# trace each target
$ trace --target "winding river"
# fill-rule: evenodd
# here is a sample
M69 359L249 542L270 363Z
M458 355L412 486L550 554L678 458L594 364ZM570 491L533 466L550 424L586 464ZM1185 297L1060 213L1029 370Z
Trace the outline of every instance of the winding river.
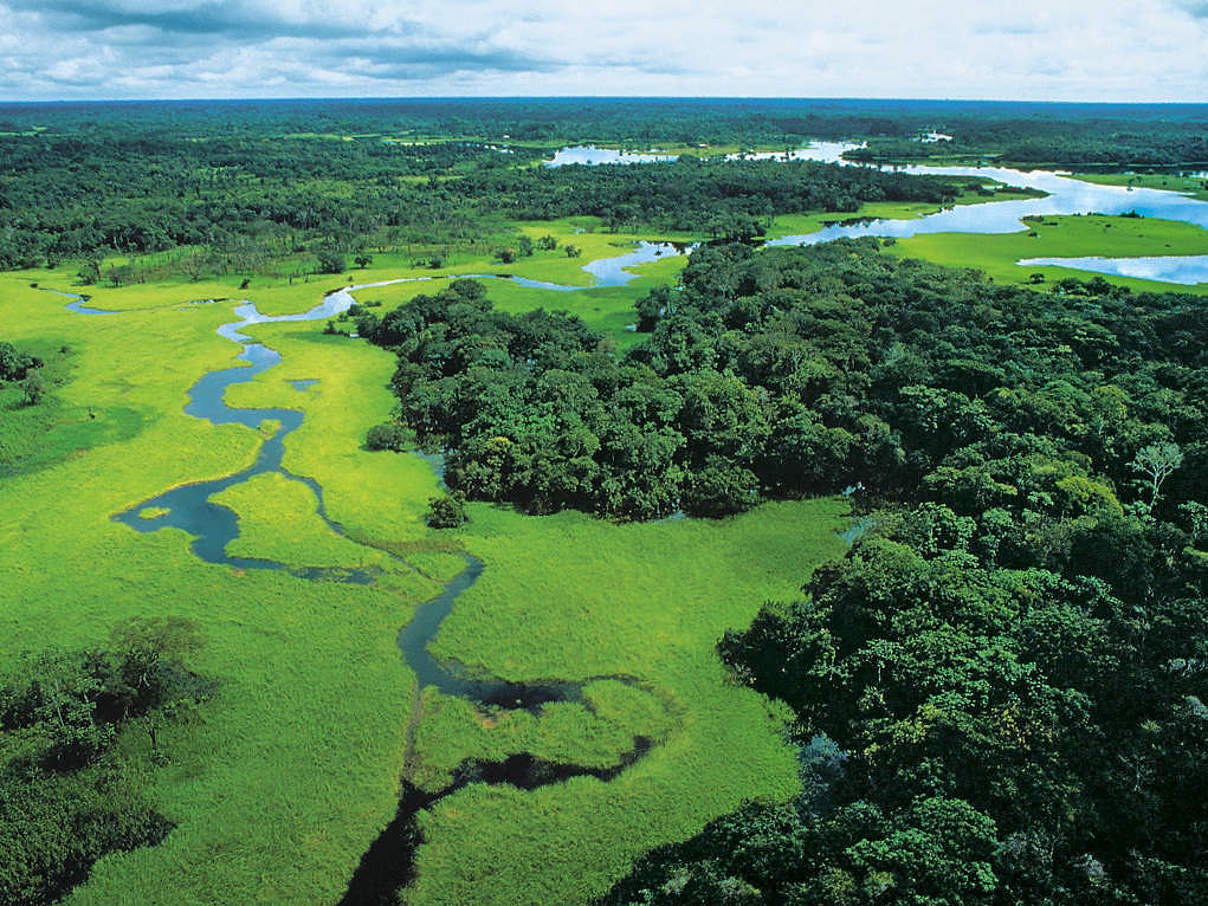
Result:
M999 167L959 167L911 166L896 168L899 172L965 179L986 179L1008 185L1046 192L1045 197L957 206L919 217L900 219L874 219L838 222L814 233L782 236L767 240L767 246L814 245L842 238L874 237L899 238L941 233L1010 234L1030 229L1023 219L1031 217L1135 213L1143 217L1181 221L1208 229L1208 202L1172 191L1135 187L1100 185L1073 178L1067 173L1039 170L1028 171ZM1127 258L1094 257L1020 259L1020 266L1045 265L1187 285L1208 282L1208 236L1204 255ZM764 152L726 155L726 160L807 160L851 166L863 166L843 159L842 155L863 145L839 142L812 142L801 148L784 152ZM545 166L554 167L574 164L651 163L669 159L669 155L618 152L591 146L563 147Z
M1023 218L1095 214L1118 215L1134 213L1143 217L1181 221L1208 229L1208 202L1172 191L1092 184L1052 171L1026 171L995 167L941 167L911 166L902 171L918 175L989 179L1009 185L1034 189L1047 193L1044 197L958 206L915 218L836 223L812 234L783 236L769 241L770 246L819 244L837 239L867 236L900 238L941 233L1009 234L1029 229ZM1148 279L1188 284L1208 281L1208 254L1201 256L1161 256L1144 259L1127 258L1023 259L1021 265L1049 264L1124 276L1144 276Z
M396 280L348 287L328 295L320 304L301 314L266 317L249 301L233 307L238 320L218 327L217 333L242 347L238 358L248 364L205 373L189 390L185 413L215 425L242 424L254 430L273 429L251 466L228 476L174 487L111 517L139 532L153 532L172 526L192 535L191 552L203 561L235 568L286 571L301 579L370 584L381 574L379 569L318 567L293 568L273 560L231 556L225 548L240 535L237 514L210 499L219 492L263 474L276 473L307 486L314 493L316 512L333 532L348 538L342 526L327 515L321 486L312 478L294 474L282 466L285 439L303 423L304 413L290 408L234 408L224 402L227 388L247 382L283 361L280 353L241 332L254 324L325 320L351 308L356 291L404 281ZM527 753L496 761L467 758L453 770L450 782L438 790L424 790L404 775L397 814L362 857L341 901L341 906L395 904L397 891L412 881L418 838L414 821L418 812L472 783L509 784L526 791L585 775L609 782L649 751L655 740L638 734L612 766L601 767L547 760ZM540 712L543 704L574 701L593 714L596 708L583 689L592 682L607 680L637 687L659 698L636 677L625 675L592 676L575 682L518 683L472 673L461 664L435 658L427 647L461 595L478 581L486 567L480 559L465 553L466 567L444 585L440 594L417 607L411 620L401 628L396 642L406 665L418 678L411 719L405 733L404 765L415 761L415 729L421 715L423 689L434 688L446 695L463 698L483 709ZM121 314L88 307L86 297L62 293L74 299L65 307L82 315ZM622 284L634 276L619 269L589 271L604 275L599 285ZM657 244L635 250L639 258L653 255ZM396 553L382 551L417 572L422 572ZM581 289L523 281L560 289ZM314 382L294 382L298 390Z

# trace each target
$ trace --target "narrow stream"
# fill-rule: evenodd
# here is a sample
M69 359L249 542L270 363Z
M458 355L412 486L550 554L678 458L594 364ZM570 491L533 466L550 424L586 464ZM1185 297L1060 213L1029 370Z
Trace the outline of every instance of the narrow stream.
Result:
M316 511L334 533L347 537L342 526L328 517L320 485L311 478L292 474L282 466L285 438L303 423L303 412L286 408L233 408L224 399L228 387L249 381L281 362L281 354L240 332L253 324L321 320L340 314L354 304L353 292L385 284L356 285L331 294L309 311L297 315L265 316L249 301L234 307L239 320L221 326L216 332L243 347L238 358L250 365L219 369L202 376L189 391L185 413L215 425L241 424L258 431L277 424L250 467L225 477L178 486L114 515L113 519L143 533L174 526L193 536L190 549L202 561L237 568L287 571L301 579L363 584L373 583L381 570L322 567L291 568L273 560L230 556L225 548L241 534L236 513L210 500L213 495L262 474L276 473L307 486L315 495ZM600 768L547 760L525 753L496 762L470 758L458 765L446 787L430 792L415 786L404 776L396 815L361 858L340 905L396 904L398 891L413 879L415 854L420 843L415 824L416 814L472 783L509 784L526 791L585 775L609 782L640 759L655 745L650 737L634 736L630 750L621 754L613 766ZM412 721L405 734L405 764L413 759L415 721L419 720L422 690L431 687L446 695L463 698L484 709L527 710L538 715L545 703L575 702L594 714L592 702L583 695L586 684L606 679L651 691L632 675L591 676L576 682L519 683L473 674L459 663L436 659L427 647L462 594L476 583L486 569L482 560L465 553L466 568L447 582L439 595L417 607L411 620L401 628L396 641L405 663L418 677ZM117 314L84 306L85 298L76 296L67 308L84 315ZM314 382L298 381L293 384L301 390ZM398 555L388 552L396 560L414 568Z

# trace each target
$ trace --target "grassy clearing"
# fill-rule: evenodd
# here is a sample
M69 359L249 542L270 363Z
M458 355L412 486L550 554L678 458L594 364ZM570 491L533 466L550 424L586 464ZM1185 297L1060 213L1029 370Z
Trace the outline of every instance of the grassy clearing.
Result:
M0 626L0 663L11 667L20 651L57 644L75 648L104 640L113 624L132 616L182 615L197 622L208 642L196 666L222 684L199 722L172 729L163 742L173 764L153 773L156 806L179 825L161 847L102 859L89 882L70 899L77 903L141 903L154 901L168 888L177 902L322 902L336 899L382 814L392 810L401 758L399 727L411 700L410 680L398 659L392 637L411 611L407 600L378 590L301 581L280 573L235 571L199 563L187 550L187 538L175 530L140 536L109 517L174 484L236 472L251 461L260 439L240 426L213 427L183 414L186 389L205 371L232 364L238 348L212 333L231 314L212 306L98 317L69 314L55 296L15 289L9 284L0 291L0 326L17 340L45 335L76 349L71 379L55 392L66 406L91 406L103 424L115 410L134 409L148 413L133 436L90 448L55 464L0 482Z
M664 743L610 784L586 778L524 794L505 787L470 787L441 802L423 824L428 844L419 851L417 884L407 897L410 903L586 903L650 846L684 837L748 797L791 795L796 784L794 755L781 739L780 711L730 682L712 648L725 628L745 625L763 601L792 594L814 565L843 548L833 531L846 507L840 500L774 504L722 523L684 521L618 526L573 513L535 519L485 505L471 506L472 521L462 533L468 548L489 563L483 579L464 595L433 646L441 653L511 679L582 678L617 673L633 675L665 699L676 724ZM616 704L630 727L659 726L648 695Z
M1162 220L1090 215L1086 216L1050 217L1029 222L1029 230L1005 235L951 234L925 235L899 240L886 251L905 257L918 257L946 266L976 268L1004 283L1026 284L1034 272L1043 274L1047 283L1073 276L1100 276L1061 267L1020 266L1015 263L1021 259L1038 257L1081 257L1090 256L1129 257L1175 255L1200 255L1208 253L1208 231L1187 223ZM1142 290L1208 293L1208 284L1191 287L1138 279L1101 275L1109 282Z
M1123 173L1074 174L1073 178L1100 185L1127 186L1165 190L1189 194L1200 200L1208 200L1208 179L1160 173Z
M630 328L637 322L633 303L656 285L671 282L687 263L685 257L670 257L637 268L639 276L628 284L620 287L604 287L578 291L557 291L529 288L504 280L484 280L488 297L500 311L520 313L539 308L554 311L565 310L579 317L591 328L612 337L620 349L626 348L644 339ZM378 301L382 303L381 313L395 308L418 295L438 292L446 284L444 279L366 289L355 294L360 302Z
M380 588L302 581L282 572L215 567L195 560L178 530L139 535L109 518L173 485L232 473L252 462L262 436L240 425L214 427L182 413L187 390L206 371L235 365L238 347L213 333L231 317L231 304L181 305L198 295L179 286L147 285L97 293L93 305L126 311L120 316L81 316L63 310L64 299L29 289L30 274L0 275L0 333L36 351L71 346L55 397L63 411L93 410L88 434L38 469L0 481L0 667L12 665L22 649L99 643L121 619L177 614L195 620L208 641L195 666L222 684L197 721L175 727L160 740L172 763L146 771L155 805L178 825L162 846L104 858L69 903L146 903L171 890L176 903L333 902L360 856L394 812L414 683L394 647L395 633L435 583L396 571ZM686 836L749 795L787 796L796 784L792 753L781 741L780 714L763 699L730 683L712 648L724 628L745 624L765 599L790 594L816 562L842 548L832 531L844 508L836 501L771 505L729 522L618 526L571 513L539 520L486 506L471 507L473 522L459 532L434 534L421 521L436 479L420 459L362 449L365 430L390 416L392 357L363 343L321 334L320 324L276 324L250 331L283 353L283 364L228 392L230 405L285 406L306 411L306 423L286 440L285 468L322 484L329 515L355 538L397 552L436 579L459 572L462 545L487 560L487 574L460 603L437 645L443 653L514 679L632 674L651 692L603 681L589 686L595 714L577 705L550 706L541 717L515 716L493 727L455 701L429 696L419 738L429 783L466 755L486 757L523 749L545 757L611 765L638 733L667 740L613 784L583 780L530 793L472 787L445 801L428 822L414 902L585 903L652 845ZM360 566L379 555L325 532L306 487L267 475L222 497L240 514L244 533L232 552L302 565ZM606 327L624 315L635 296L683 264L664 260L627 288L541 295ZM265 282L240 293L268 311L298 311L318 302L318 287ZM533 292L497 283L491 293L508 311L533 307ZM288 380L319 379L301 393ZM127 410L139 419L117 432Z
M649 692L615 681L599 681L585 688L585 700L592 706L563 702L546 705L538 716L526 711L492 711L484 713L463 700L444 696L433 690L424 690L423 719L416 730L417 766L410 779L424 789L437 790L449 783L452 772L465 758L499 762L514 754L528 753L546 760L598 768L612 767L631 749L636 735L662 740L673 727L672 718Z
M246 483L233 486L211 498L214 502L231 508L239 515L240 536L229 544L226 552L232 556L271 560L291 568L324 567L382 571L379 583L385 590L396 591L409 600L420 601L440 593L440 584L423 577L385 552L360 544L332 532L316 512L316 500L309 486L276 473L258 475Z

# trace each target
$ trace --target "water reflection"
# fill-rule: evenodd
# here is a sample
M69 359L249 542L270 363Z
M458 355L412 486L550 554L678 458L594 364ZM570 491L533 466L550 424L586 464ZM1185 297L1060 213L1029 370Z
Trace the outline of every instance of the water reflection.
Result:
M957 206L935 213L907 219L836 223L812 234L781 236L766 243L771 246L814 245L844 238L868 236L901 238L940 233L1009 234L1029 229L1023 218L1093 214L1119 215L1133 213L1145 217L1181 221L1208 229L1208 203L1180 193L1145 188L1099 185L1071 178L1068 174L1046 171L1025 171L993 167L937 167L911 166L900 169L911 174L984 179L1047 192L1045 197ZM1208 256L1182 256L1148 259L1150 279L1184 283L1208 282ZM1101 259L1105 268L1109 262L1124 269L1133 259Z

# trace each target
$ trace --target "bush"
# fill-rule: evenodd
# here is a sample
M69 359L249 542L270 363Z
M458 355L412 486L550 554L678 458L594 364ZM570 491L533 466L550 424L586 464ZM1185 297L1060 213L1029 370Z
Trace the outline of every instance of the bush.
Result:
M24 401L26 406L34 406L42 402L46 395L48 390L46 382L38 371L32 371L21 384L24 395Z
M371 451L386 450L401 452L406 449L409 439L405 426L397 422L387 422L371 427L367 433L365 444L366 448Z
M40 367L43 363L39 358L17 350L12 344L5 342L0 342L0 381L19 381L24 379L29 371Z
M343 273L346 269L346 264L342 256L338 253L332 250L322 250L317 253L318 272L322 274L338 274Z
M430 498L426 518L427 525L433 528L441 529L458 527L468 521L465 508L466 498L460 491L454 491L451 495Z
M747 469L716 459L707 464L703 470L690 475L686 483L682 497L682 508L688 515L701 517L719 518L743 512L759 502L759 482L755 475Z

